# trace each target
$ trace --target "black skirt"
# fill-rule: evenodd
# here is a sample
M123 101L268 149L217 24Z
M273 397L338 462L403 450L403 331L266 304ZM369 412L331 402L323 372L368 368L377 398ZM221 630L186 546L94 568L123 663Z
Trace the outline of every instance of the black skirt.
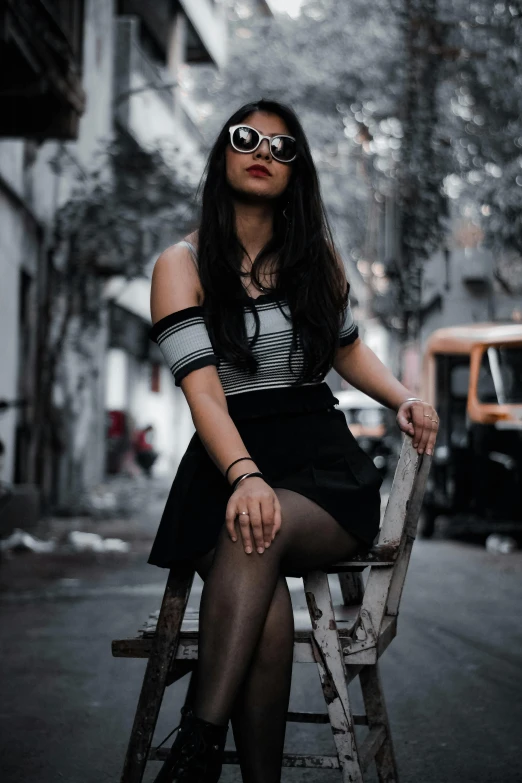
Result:
M381 476L371 460L359 446L348 428L344 414L333 406L337 402L324 383L320 394L309 388L296 399L296 395L272 395L278 404L254 408L256 415L246 418L238 413L235 423L249 453L272 487L289 489L314 501L328 512L346 530L358 539L365 548L371 545L379 529ZM230 486L208 455L199 437L195 433L181 461L171 489L148 562L161 567L171 567L177 562L201 556L214 548L225 519L225 512L230 493ZM279 398L290 400L291 405L279 404Z

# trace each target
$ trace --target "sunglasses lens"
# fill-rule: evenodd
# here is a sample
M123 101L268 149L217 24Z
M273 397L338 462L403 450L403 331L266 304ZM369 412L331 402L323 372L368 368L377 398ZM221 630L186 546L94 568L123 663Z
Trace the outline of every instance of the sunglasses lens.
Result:
M292 160L296 157L296 143L293 138L286 136L275 136L271 142L271 150L274 158L282 162L288 162Z
M253 151L258 143L259 141L259 134L253 129L246 126L240 126L233 131L232 141L233 145L237 150L245 152Z

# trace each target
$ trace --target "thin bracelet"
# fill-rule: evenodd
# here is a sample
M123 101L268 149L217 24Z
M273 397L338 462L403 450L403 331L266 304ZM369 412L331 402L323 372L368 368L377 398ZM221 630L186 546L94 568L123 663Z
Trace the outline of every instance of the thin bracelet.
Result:
M231 491L234 492L240 482L250 477L259 477L264 479L263 473L258 472L247 473L242 475L235 479L231 487Z
M228 474L231 468L239 462L245 460L254 461L252 458L248 457L242 457L237 459L230 464L226 470L224 475L226 480L228 478Z
M408 402L418 401L422 403L424 402L421 398L411 397L406 399L398 406L399 407L395 410L398 412L402 406Z

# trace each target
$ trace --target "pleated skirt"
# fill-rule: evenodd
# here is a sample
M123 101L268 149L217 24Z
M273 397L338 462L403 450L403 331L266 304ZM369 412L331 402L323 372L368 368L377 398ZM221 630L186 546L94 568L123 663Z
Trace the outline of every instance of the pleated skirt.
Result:
M370 547L379 530L381 476L370 458L359 446L348 428L344 414L331 405L322 410L274 414L236 421L236 425L248 451L272 487L292 490L310 499L326 510L341 526L359 540L363 548ZM208 553L214 548L225 520L226 507L230 496L230 486L208 455L199 437L195 433L182 459L173 482L148 562L166 568Z

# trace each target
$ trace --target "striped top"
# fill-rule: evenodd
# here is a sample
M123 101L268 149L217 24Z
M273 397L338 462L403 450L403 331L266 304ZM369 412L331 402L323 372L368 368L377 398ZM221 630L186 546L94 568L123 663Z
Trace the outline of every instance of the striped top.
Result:
M218 346L213 347L204 321L204 307L196 306L182 309L163 318L151 328L151 337L159 346L174 376L177 386L192 371L211 365L216 366L226 397L248 392L295 387L297 378L303 366L304 356L300 346L291 352L293 335L289 308L284 300L279 300L275 294L267 293L256 298L248 297L249 302L244 304L244 312L246 331L254 357L257 361L257 371L253 374L219 357ZM339 336L339 346L345 346L355 341L359 334L349 304ZM196 250L187 241L179 244L187 246L196 261ZM256 338L256 320L253 310L254 307L259 320L259 329ZM309 386L315 384L300 384Z

